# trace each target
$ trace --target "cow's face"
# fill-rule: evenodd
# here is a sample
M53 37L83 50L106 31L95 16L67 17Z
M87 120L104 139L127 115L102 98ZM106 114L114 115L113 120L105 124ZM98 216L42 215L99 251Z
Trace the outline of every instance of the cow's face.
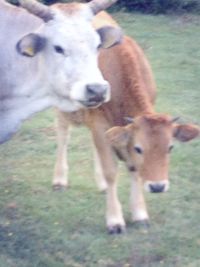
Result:
M95 30L92 26L91 21L93 17L92 11L87 5L75 4L65 5L65 11L61 10L63 5L55 6L53 11L54 15L53 19L43 24L37 32L31 33L23 37L17 44L17 50L23 55L31 57L39 56L43 69L45 78L51 91L47 93L54 98L55 105L65 111L73 111L83 107L95 107L104 102L110 100L110 87L107 81L105 81L98 67L98 62L97 58L99 48L108 48L120 42L122 35L120 30L112 27L105 27Z
M161 192L165 192L169 189L168 172L169 157L173 147L173 140L174 138L182 142L187 142L199 136L200 130L198 126L186 124L185 125L177 124L168 116L164 115L150 115L136 118L133 123L125 127L114 127L107 132L107 135L112 145L116 151L126 163L130 171L137 171L144 183L144 187L146 191L156 193Z

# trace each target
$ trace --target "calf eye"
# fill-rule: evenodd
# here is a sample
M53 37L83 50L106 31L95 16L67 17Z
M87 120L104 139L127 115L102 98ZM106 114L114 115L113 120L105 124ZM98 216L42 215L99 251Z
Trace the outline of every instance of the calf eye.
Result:
M137 146L134 146L134 150L139 154L142 154L143 152L141 148Z
M168 149L169 154L170 153L174 147L174 145L170 145Z
M55 51L60 54L64 54L65 53L64 49L60 46L56 45L57 46L54 46Z

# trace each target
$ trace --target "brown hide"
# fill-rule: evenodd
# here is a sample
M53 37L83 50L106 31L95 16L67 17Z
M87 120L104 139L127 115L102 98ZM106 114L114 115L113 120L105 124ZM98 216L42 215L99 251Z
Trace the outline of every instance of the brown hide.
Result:
M185 142L199 136L200 131L198 127L191 125L179 125L174 122L170 116L163 114L156 114L153 107L156 91L154 80L150 66L142 50L135 41L129 37L125 36L122 43L111 48L100 51L99 60L99 65L104 77L111 84L111 100L97 108L84 110L72 113L65 113L58 111L58 150L53 183L54 187L68 187L68 167L66 163L67 157L67 148L68 140L67 138L69 123L78 124L85 124L91 131L94 144L95 173L96 179L100 189L107 189L106 201L107 205L106 212L106 221L108 229L110 233L120 233L124 231L125 227L125 223L120 202L117 193L117 172L116 163L113 159L113 148L119 157L124 160L128 168L131 178L131 209L133 221L139 221L146 222L149 218L143 194L141 182L143 177L144 182L144 186L147 191L156 193L167 191L169 187L168 178L168 167L169 153L172 147L172 142L173 137ZM108 25L115 26L116 22L105 12L101 12L94 20L94 27L97 28ZM130 117L134 118L134 122L128 125L125 117Z
M154 182L168 181L168 171L169 155L173 147L173 140L174 138L181 142L187 142L198 137L200 134L200 129L198 126L191 124L176 124L172 118L169 115L156 113L147 114L134 118L132 123L124 127L118 126L110 129L105 133L110 143L122 160L124 160L129 170L138 171L143 181Z

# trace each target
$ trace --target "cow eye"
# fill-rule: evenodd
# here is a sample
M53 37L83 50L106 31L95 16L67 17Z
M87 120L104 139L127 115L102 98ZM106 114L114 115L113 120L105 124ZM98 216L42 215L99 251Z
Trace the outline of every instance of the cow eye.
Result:
M169 154L170 153L174 147L174 145L170 145L168 149Z
M64 54L65 53L64 49L60 46L56 45L57 46L54 46L55 51L60 54Z
M142 149L138 146L134 146L134 150L139 154L142 154L143 153Z

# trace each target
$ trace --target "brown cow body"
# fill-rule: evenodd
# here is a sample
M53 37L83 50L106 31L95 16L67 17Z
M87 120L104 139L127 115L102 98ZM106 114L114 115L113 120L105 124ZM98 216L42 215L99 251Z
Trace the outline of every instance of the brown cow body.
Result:
M117 168L115 160L113 159L114 151L126 163L132 179L131 202L132 217L133 221L145 221L149 219L142 190L141 182L143 181L147 191L152 192L163 192L167 191L169 186L168 179L168 153L172 146L172 138L174 137L182 141L187 141L195 137L199 134L199 130L196 126L181 125L175 125L172 120L168 115L156 114L153 107L155 96L155 85L150 66L144 54L139 46L130 37L125 37L121 44L107 50L101 50L99 58L99 65L105 79L108 80L111 86L111 101L102 105L96 109L84 110L72 113L65 113L58 110L58 122L57 126L58 134L58 146L57 159L53 184L55 186L68 186L67 169L68 167L66 163L67 157L66 151L67 147L67 139L68 129L71 124L85 124L91 131L94 143L95 159L95 168L96 176L100 189L107 189L107 205L106 222L110 233L117 233L122 232L125 228L125 224L120 203L117 194ZM101 13L95 19L94 26L104 23L111 24L116 23L105 13ZM135 118L135 122L128 125L124 117L130 117ZM186 128L189 131L181 131Z

